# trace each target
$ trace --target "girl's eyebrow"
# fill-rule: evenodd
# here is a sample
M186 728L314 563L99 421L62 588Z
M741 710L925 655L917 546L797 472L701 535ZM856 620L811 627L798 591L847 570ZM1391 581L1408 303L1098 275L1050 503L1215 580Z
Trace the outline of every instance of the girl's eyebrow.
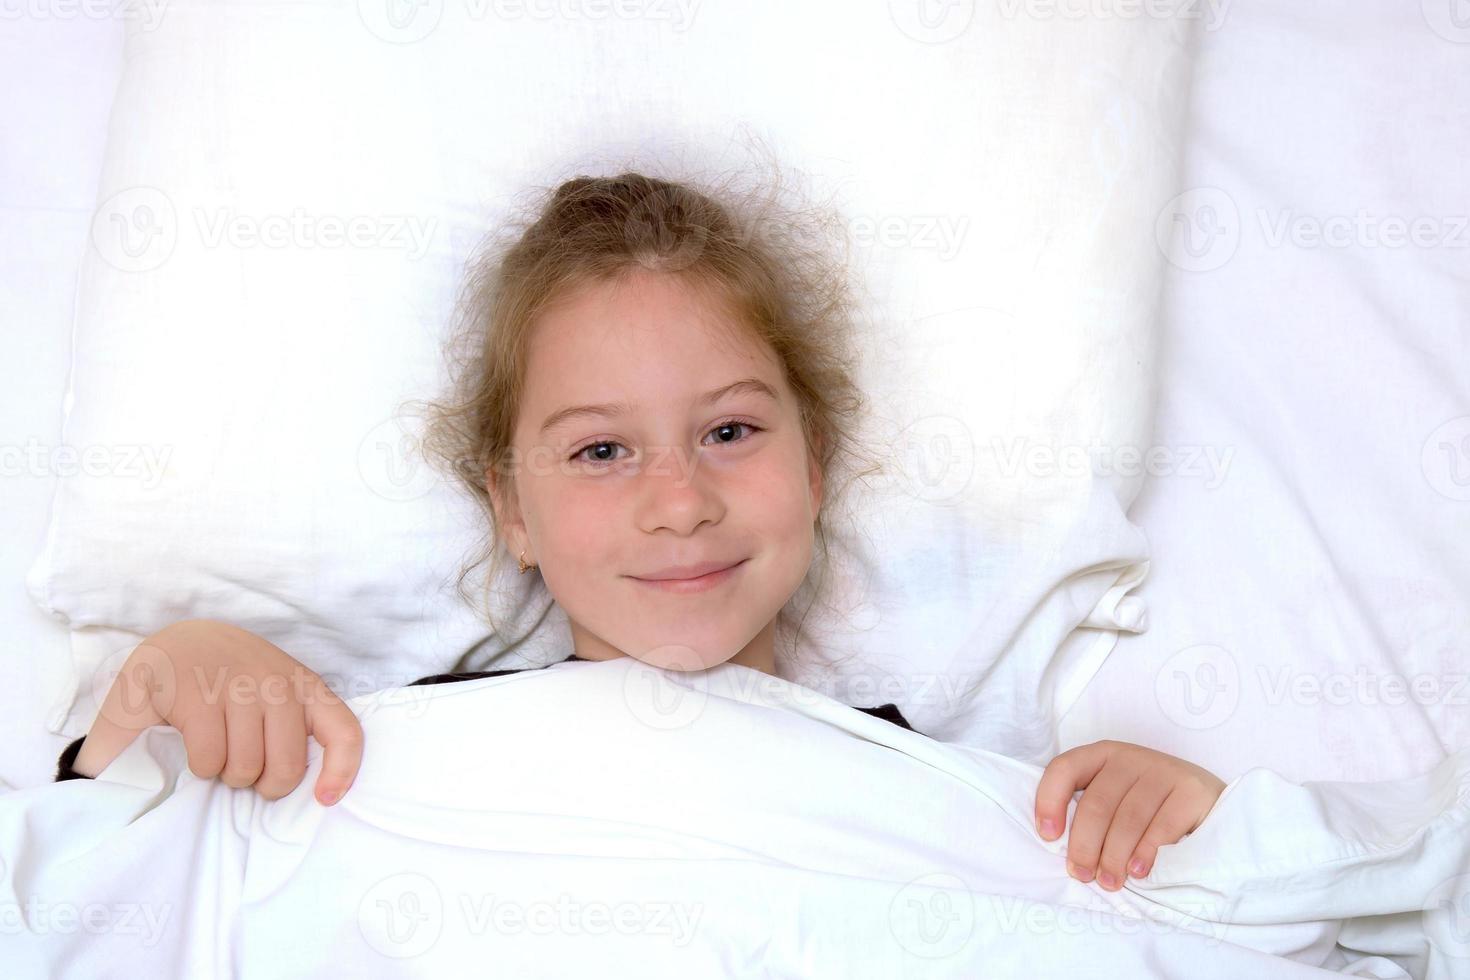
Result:
M560 409L550 414L543 423L540 430L542 435L552 428L577 418L590 417L613 418L631 411L632 406L628 402L573 406ZM772 386L756 378L744 378L708 392L696 400L696 405L709 405L731 395L749 392L764 395L774 401L780 401Z

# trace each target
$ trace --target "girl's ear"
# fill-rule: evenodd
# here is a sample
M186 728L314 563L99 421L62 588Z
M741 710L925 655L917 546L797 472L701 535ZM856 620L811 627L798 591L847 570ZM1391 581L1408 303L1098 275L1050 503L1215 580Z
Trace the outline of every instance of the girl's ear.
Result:
M518 555L521 551L530 551L530 544L521 513L509 486L495 472L493 467L486 470L486 486L490 495L497 533L512 555ZM529 557L534 564L534 556Z

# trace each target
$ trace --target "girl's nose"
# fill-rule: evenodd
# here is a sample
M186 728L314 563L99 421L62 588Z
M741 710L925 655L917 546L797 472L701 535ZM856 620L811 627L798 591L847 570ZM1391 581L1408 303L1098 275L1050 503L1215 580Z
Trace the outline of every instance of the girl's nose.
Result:
M661 528L668 528L680 534L689 534L702 523L719 521L725 510L715 483L698 463L697 453L664 452L661 460L656 453L647 458L638 475L640 500L638 521L642 529L651 533Z

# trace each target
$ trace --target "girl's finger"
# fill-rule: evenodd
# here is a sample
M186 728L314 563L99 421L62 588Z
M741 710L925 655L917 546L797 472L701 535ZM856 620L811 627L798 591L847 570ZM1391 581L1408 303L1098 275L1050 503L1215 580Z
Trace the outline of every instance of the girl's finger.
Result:
M323 765L314 789L316 797L323 805L331 805L343 797L354 781L362 760L363 736L361 726L354 712L332 692L326 684L318 678L312 696L308 698L306 722L309 731L323 747Z
M223 707L207 703L201 699L191 699L176 708L171 724L183 734L190 772L202 779L213 779L221 773L227 761L227 743L226 724Z
M145 728L167 724L165 713L174 709L174 698L177 687L171 660L162 648L146 643L138 646L124 662L104 696L98 715L87 733L73 766L76 771L94 778L132 743Z
M1152 773L1144 773L1130 788L1115 813L1106 835L1098 864L1097 879L1100 886L1110 891L1121 888L1127 876L1127 866L1163 803L1170 795L1173 784L1168 778Z
M1060 836L1065 827L1068 806L1076 790L1088 785L1108 760L1111 742L1098 742L1073 748L1058 755L1044 768L1038 787L1035 806L1038 833L1044 840L1053 840Z
M1092 881L1104 840L1119 805L1129 792L1139 776L1137 771L1124 767L1111 765L1104 768L1088 785L1076 807L1068 842L1068 872L1082 882Z
M253 785L262 773L264 759L263 710L259 704L226 698L224 710L227 747L224 767L220 775L221 781L234 788L243 788Z
M256 790L267 799L278 799L292 792L300 783L305 773L307 757L305 713L302 706L293 699L290 703L271 707L264 715L265 755L263 774L256 783Z
M1160 846L1176 843L1192 828L1196 819L1195 806L1187 794L1176 786L1158 810L1135 850L1133 859L1141 863L1142 871L1137 877L1147 875L1151 869Z

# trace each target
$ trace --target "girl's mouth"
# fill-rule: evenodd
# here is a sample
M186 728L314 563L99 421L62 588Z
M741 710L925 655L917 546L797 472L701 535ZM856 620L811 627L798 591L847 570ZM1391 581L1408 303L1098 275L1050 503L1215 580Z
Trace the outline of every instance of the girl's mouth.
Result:
M702 592L713 588L731 579L749 559L744 559L729 567L692 578L666 579L657 580L634 578L636 582L649 587L676 594L690 594Z

